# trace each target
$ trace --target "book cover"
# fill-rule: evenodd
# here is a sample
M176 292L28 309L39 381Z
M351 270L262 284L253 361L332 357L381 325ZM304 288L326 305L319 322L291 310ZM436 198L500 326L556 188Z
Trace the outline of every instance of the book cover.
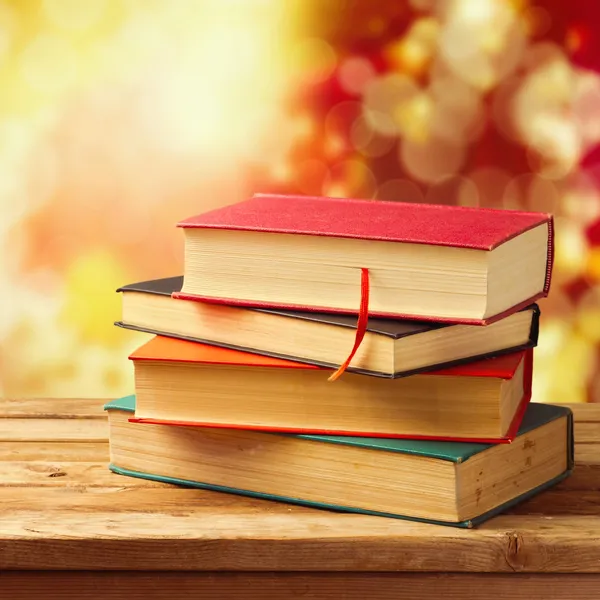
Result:
M538 343L540 310L536 303L520 309L534 311L528 341L524 344L486 353L446 362L442 362L418 369L399 371L391 374L349 366L346 371L373 376L391 378L397 378L468 363L478 360L495 357L535 347ZM452 323L439 323L427 321L388 319L369 317L367 325L367 332L395 339L416 335L438 329L453 327ZM335 369L338 365L292 355L269 352L258 348L228 344L216 340L179 335L162 329L152 329L141 327L122 321L118 321L114 324L119 327L157 335L212 345L289 360ZM270 308L243 307L243 310L267 313L280 316L284 319L293 319L316 322L356 330L357 320L355 316L337 313L308 312ZM173 277L151 280L129 284L118 288L116 292L138 292L157 295L170 296L179 292L183 284L183 275Z
M524 232L546 222L553 223L552 214L493 209L440 205L304 196L284 196L272 194L256 194L250 199L185 219L179 222L178 226L184 228L205 228L253 231L347 238L432 245L483 250L490 250Z
M499 313L483 319L434 317L422 316L421 320L482 325L491 323L526 306L547 295L550 288L554 255L554 223L552 214L452 206L305 196L285 196L273 194L257 194L248 200L220 208L182 220L177 225L183 229L200 228L361 239L365 240L419 244L490 251L520 234L544 223L548 223L548 240L546 274L543 291ZM276 306L292 310L325 310L317 305L306 306L232 298L221 298L175 291L173 298L243 306L268 307ZM371 311L374 316L383 317L410 318L410 315L388 314ZM327 308L326 312L354 314L354 310Z
M242 352L235 350L157 336L133 352L129 358L133 361L154 361L193 363L207 365L239 366L241 370L248 367L322 370L325 378L330 369L293 361ZM474 377L508 379L513 379L519 365L524 361L523 378L524 390L522 399L508 431L503 438L477 440L484 443L509 443L514 439L531 397L533 350L523 351L439 370L431 371L418 376ZM143 418L135 417L132 422L152 424L165 424L177 426L196 426L249 429L284 432L289 430L282 428L251 426L241 426L229 423L222 424ZM376 435L372 432L361 432L359 436L374 437L409 437L417 439L433 439L429 436L380 434ZM344 435L343 431L324 431L311 429L310 433ZM456 441L462 438L451 438Z
M127 470L111 464L110 468L116 473L169 483L289 503L330 510L395 518L466 528L479 524L555 484L569 475L573 469L574 459L573 419L571 410L565 407L536 403L529 405L518 430L518 436L564 416L568 418L567 470L558 477L551 480L474 519L457 523L414 518L397 514L383 513L344 506L324 504L297 498L285 497L193 481ZM342 436L295 434L272 434L266 435L292 435L299 438L325 443L368 448L374 451L393 452L425 457L456 463L462 463L493 446L489 444L468 442L447 442L407 439L388 439ZM104 407L106 411L119 410L131 413L135 413L135 394L109 402Z

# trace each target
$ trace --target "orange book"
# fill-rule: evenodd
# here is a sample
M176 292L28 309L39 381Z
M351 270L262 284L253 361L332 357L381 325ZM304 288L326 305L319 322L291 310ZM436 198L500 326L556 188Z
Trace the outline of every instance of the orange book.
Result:
M516 434L531 394L532 349L472 363L391 380L348 373L334 383L327 380L331 369L224 348L157 336L130 355L134 365L137 402L135 417L137 422L253 429L271 431L379 437L399 437L478 441L491 443L511 441Z

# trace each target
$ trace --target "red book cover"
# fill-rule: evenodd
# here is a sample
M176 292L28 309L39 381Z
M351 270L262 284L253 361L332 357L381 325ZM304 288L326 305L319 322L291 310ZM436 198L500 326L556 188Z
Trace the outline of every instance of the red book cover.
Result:
M238 230L348 238L491 250L502 243L526 231L553 219L551 214L492 209L353 199L257 194L250 199L183 220L177 226L184 228L204 228Z
M553 218L551 214L494 209L336 198L258 194L247 200L185 219L177 225L183 228L203 228L333 237L432 245L489 251L522 233L544 223L548 223L549 233L545 284L542 292L501 313L485 320L471 319L459 320L418 316L422 320L448 321L475 324L490 323L526 306L541 297L547 296L550 287L554 253ZM177 298L247 306L270 307L269 303L207 297L179 292L172 295ZM278 307L294 310L310 310L334 312L350 312L317 306L294 306L285 304ZM371 316L409 318L411 315L391 315L371 312Z
M325 379L332 369L271 357L253 354L232 349L212 346L183 340L157 336L133 352L129 358L133 361L182 362L209 365L223 365L245 367L301 369L322 370ZM483 377L505 379L513 379L520 363L524 360L524 394L519 408L505 437L500 439L443 438L454 441L467 441L487 443L509 442L514 439L531 396L531 388L533 353L532 348L523 351L420 374L412 377L442 376L455 377ZM241 427L237 425L145 419L131 418L133 422L187 426L199 426L264 430L271 431L333 435L347 435L377 437L408 437L418 439L442 439L428 436L382 434L317 430L305 430L265 427ZM348 375L350 377L365 377L362 375Z

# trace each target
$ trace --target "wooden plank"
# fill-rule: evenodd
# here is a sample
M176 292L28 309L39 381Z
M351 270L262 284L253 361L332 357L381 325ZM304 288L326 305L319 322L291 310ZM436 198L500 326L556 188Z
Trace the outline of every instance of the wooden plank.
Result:
M169 512L148 514L139 512L117 513L111 510L82 513L50 508L46 511L2 511L0 519L0 569L83 570L108 570L117 565L124 570L155 570L316 571L326 567L328 571L499 572L600 573L600 519L596 516L543 517L524 515L503 515L472 531L359 515L336 514L315 510L263 513L209 509L176 513Z
M0 461L34 461L101 462L108 463L109 457L109 447L107 442L0 442Z
M428 600L464 600L496 600L501 597L516 600L597 600L600 587L600 575L517 575L455 574L355 573L276 573L218 573L156 572L152 573L121 571L97 572L24 572L0 572L0 585L9 600L29 600L40 597L50 600L167 600L174 598L201 598L205 600L276 600L298 598L310 600L413 600L417 598Z
M59 442L74 441L97 442L106 442L108 438L108 419L91 419L85 418L77 419L10 418L8 419L0 419L0 442L21 441L28 442Z
M66 509L82 512L133 512L145 514L160 513L179 514L192 511L202 511L253 514L284 513L289 514L290 507L282 504L229 494L213 492L205 490L180 488L167 485L158 485L154 487L100 487L80 486L58 487L0 487L0 506L3 512L29 512ZM294 514L300 514L312 509L298 507L293 507Z
M92 487L150 487L165 486L165 484L137 478L121 476L109 471L107 462L29 461L0 461L0 487L65 487L69 486Z
M600 444L575 443L575 461L579 464L596 465L600 465Z
M522 514L550 516L573 515L596 515L600 516L600 491L558 490L550 490L540 494L529 500L518 505L505 514Z
M3 511L17 511L32 512L38 510L56 510L66 508L76 511L103 512L109 509L115 512L160 513L177 513L209 509L229 512L256 512L259 518L260 514L293 513L300 516L311 509L296 507L239 496L196 489L179 488L165 485L154 487L128 487L118 486L120 480L108 480L114 487L71 485L67 487L51 486L40 487L22 486L0 486L0 506ZM572 490L552 490L542 493L510 510L507 514L556 516L575 515L600 515L600 492Z
M569 404L562 404L571 409L573 413L575 422L596 422L600 421L600 403L573 403Z
M600 422L585 422L575 422L574 430L575 443L593 443L600 444Z
M104 399L82 398L22 398L14 399L0 398L0 418L78 418L82 417L89 418L107 418L102 406L108 401Z
M596 491L600 490L600 464L576 464L572 474L552 489L556 490L567 490Z

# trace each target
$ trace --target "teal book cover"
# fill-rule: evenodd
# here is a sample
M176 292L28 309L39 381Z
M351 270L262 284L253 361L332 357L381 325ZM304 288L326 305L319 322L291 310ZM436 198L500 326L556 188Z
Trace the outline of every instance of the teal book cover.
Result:
M573 422L572 411L566 407L537 403L529 405L519 429L518 436L526 433L562 417L566 417L568 425L567 462L567 469L558 476L527 492L475 518L460 522L440 521L418 518L397 514L366 510L354 507L326 504L298 498L287 497L211 484L207 482L193 481L134 471L110 463L110 469L119 474L180 485L302 505L310 507L346 512L387 517L466 528L475 526L552 486L568 476L572 471L574 458ZM262 435L274 435L299 438L324 443L367 448L374 451L399 453L432 458L459 464L496 445L478 443L376 438L322 435L298 434L264 433ZM107 411L116 410L135 413L135 395L130 395L107 403L104 407Z

